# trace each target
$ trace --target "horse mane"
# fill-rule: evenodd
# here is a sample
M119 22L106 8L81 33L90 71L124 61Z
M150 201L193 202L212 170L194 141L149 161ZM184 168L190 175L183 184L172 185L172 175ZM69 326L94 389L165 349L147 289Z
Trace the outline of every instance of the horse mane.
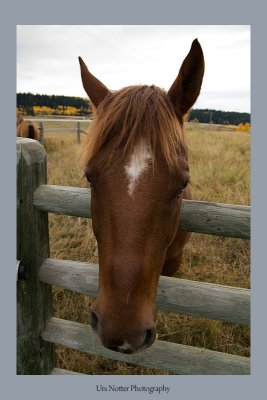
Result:
M161 88L154 86L141 85L139 86L130 86L109 94L94 112L94 120L86 137L83 143L81 153L82 160L85 166L108 142L111 146L110 157L109 162L118 158L116 150L120 149L120 155L125 158L129 157L134 150L138 160L138 156L142 157L144 150L150 152L153 168L156 164L156 156L160 153L164 158L169 168L173 170L177 162L177 155L182 151L186 151L185 139L183 130L176 115L172 104L166 92Z

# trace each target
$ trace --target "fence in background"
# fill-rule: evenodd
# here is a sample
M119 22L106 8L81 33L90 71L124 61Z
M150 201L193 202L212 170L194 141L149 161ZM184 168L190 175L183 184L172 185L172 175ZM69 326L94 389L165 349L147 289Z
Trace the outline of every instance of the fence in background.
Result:
M40 143L43 143L45 130L46 131L53 132L64 132L68 131L77 133L77 142L80 143L81 134L87 134L87 130L85 130L81 128L81 124L86 123L91 123L92 121L91 119L87 119L61 118L27 118L27 120L31 120L39 123L39 131L40 135L39 139ZM46 126L45 125L48 121L48 123L53 122L67 123L74 122L76 123L76 127L52 127Z

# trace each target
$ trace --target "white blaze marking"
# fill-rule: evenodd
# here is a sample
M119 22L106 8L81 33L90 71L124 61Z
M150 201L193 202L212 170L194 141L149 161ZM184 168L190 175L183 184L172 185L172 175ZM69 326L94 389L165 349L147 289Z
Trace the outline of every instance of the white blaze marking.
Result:
M131 197L137 185L137 184L145 170L148 168L149 164L149 160L151 160L151 157L147 150L144 148L143 152L141 152L137 153L136 149L131 156L129 164L125 166L126 173L128 178L128 192Z
M123 351L131 350L132 348L130 344L126 341L122 344L124 345L119 346L119 349Z

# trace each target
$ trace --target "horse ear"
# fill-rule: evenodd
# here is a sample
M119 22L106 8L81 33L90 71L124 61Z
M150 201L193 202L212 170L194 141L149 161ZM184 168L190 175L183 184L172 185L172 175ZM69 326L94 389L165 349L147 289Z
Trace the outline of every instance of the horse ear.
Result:
M90 73L86 65L82 59L83 58L79 57L79 61L81 70L81 75L83 86L87 94L95 107L97 107L104 99L110 92L106 86L94 76Z
M176 113L178 117L182 120L184 115L188 112L195 102L199 95L201 87L203 77L204 73L204 58L203 54L202 49L197 39L192 42L191 48L188 54L184 60L179 71L179 73L176 79L169 90L168 94L174 107Z

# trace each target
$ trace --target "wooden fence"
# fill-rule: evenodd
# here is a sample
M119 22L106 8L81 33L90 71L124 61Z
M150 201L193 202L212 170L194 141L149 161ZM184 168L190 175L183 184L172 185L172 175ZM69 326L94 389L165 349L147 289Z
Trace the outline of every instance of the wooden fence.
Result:
M65 187L46 184L46 155L43 147L40 143L30 139L17 138L17 259L21 261L19 277L17 283L17 374L48 374L57 375L78 373L55 368L54 344L113 359L179 374L222 375L246 375L250 373L250 358L157 340L149 349L134 355L130 355L114 352L103 347L93 333L90 326L52 317L52 302L51 285L56 285L85 295L96 296L98 285L98 267L94 264L49 258L48 212L90 218L90 193L88 189ZM160 277L157 296L157 308L162 310L241 324L250 324L250 290L246 289L192 281L176 278ZM218 235L248 239L250 235L250 207L193 201L183 201L179 229Z
M89 123L93 121L91 119L87 119L61 118L27 118L27 120L35 121L35 122L39 123L39 139L40 143L43 143L44 139L44 135L45 131L62 132L70 131L72 132L76 132L77 134L77 142L80 143L81 134L87 134L87 130L82 129L81 127L81 123ZM75 122L77 126L73 127L68 127L64 128L60 127L53 127L45 126L45 125L48 121L48 123L55 122L66 123Z

